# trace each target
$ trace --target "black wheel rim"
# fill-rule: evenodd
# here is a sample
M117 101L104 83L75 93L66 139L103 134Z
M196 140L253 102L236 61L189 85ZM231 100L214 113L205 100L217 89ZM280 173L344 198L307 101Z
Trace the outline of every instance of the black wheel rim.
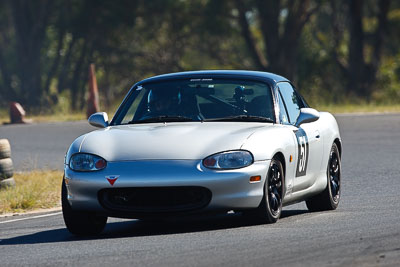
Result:
M278 165L274 163L273 163L270 170L268 180L268 202L271 213L275 216L279 214L281 206L282 198L282 174Z
M331 153L330 157L329 166L329 177L332 200L336 203L339 201L340 191L340 178L341 174L340 169L340 160L338 155L334 149Z

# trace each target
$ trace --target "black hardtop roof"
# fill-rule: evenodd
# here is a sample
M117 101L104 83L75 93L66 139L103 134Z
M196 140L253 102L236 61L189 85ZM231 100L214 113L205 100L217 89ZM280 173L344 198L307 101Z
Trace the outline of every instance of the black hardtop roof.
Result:
M184 78L208 78L212 77L227 78L231 77L234 78L253 78L263 80L267 80L276 82L289 81L289 80L279 75L267 72L256 71L240 70L202 70L200 71L190 71L171 73L154 76L143 80L139 82L140 84L149 82L153 82L168 79L166 80L177 78L177 79Z

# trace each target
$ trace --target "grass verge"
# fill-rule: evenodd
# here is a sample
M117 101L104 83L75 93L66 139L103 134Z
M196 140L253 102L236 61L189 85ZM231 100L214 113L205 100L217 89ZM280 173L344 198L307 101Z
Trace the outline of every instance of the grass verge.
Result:
M349 113L383 113L400 112L400 105L389 105L367 104L345 104L341 105L337 104L327 105L318 105L318 104L314 106L313 107L320 111L327 111L334 114Z
M85 114L83 113L70 113L66 114L56 114L40 115L28 116L27 119L29 119L33 121L34 122L57 122L72 121L85 120L87 119Z
M49 122L59 122L74 121L87 120L86 114L84 113L67 113L63 114L59 113L53 113L55 114L33 115L29 115L25 117L28 121L30 121L34 123ZM11 122L10 121L9 114L3 110L0 110L0 125ZM110 120L113 116L115 112L107 112Z
M366 104L336 104L324 105L316 104L311 106L320 111L327 111L334 114L349 113L377 113L400 112L400 105L394 105ZM87 120L86 115L82 112L75 113L67 112L65 113L57 113L41 115L35 115L27 116L26 119L30 120L35 123L46 122L59 122L72 121ZM8 111L4 109L0 109L0 125L4 123L10 122ZM115 112L106 112L109 114L110 120Z
M62 177L62 171L30 171L32 172L15 173L14 177L16 184L15 188L0 189L0 214L8 213L23 212L36 209L50 208L60 206L61 185Z
M64 114L57 113L53 114L39 115L25 116L26 120L36 123L45 122L57 122L74 121L85 120L87 119L85 114L83 113L70 113ZM9 114L3 111L4 112L0 112L0 125L5 123L9 123L10 121Z

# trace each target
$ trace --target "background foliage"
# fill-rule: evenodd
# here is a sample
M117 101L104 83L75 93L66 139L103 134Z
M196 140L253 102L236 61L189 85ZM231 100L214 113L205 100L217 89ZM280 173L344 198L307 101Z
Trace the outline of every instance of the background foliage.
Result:
M0 5L0 106L7 108L8 101L18 101L31 112L50 112L68 106L68 110L82 110L85 106L85 94L87 90L88 65L92 62L96 64L102 107L108 109L120 100L134 82L152 75L185 70L210 69L251 69L275 72L291 79L311 103L338 104L351 103L399 104L400 54L400 5L398 1L384 0L220 0L55 0L1 0Z

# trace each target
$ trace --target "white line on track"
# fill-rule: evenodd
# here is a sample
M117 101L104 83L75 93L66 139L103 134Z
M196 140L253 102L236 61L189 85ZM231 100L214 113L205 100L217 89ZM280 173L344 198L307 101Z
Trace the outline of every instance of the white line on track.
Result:
M29 217L16 219L4 221L0 221L0 224L9 223L13 222L26 220L40 218L53 216L62 214L62 212L57 212L55 213L40 215Z

